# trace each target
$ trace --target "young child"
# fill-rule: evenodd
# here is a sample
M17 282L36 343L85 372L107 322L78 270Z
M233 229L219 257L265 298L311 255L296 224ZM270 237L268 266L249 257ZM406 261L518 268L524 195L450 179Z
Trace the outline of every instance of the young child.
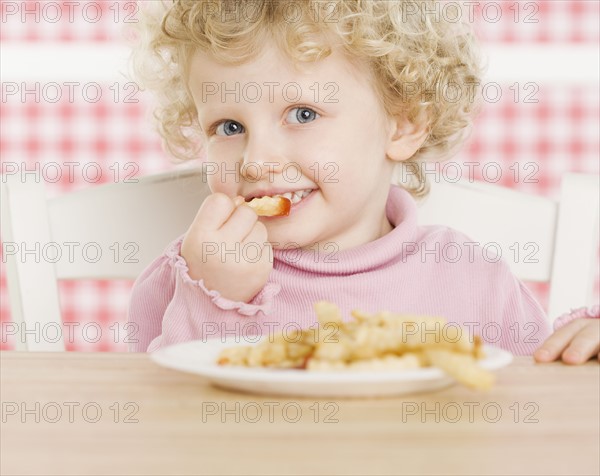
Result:
M531 354L550 334L550 326L541 308L504 262L492 259L462 233L442 226L419 226L415 198L426 194L427 186L418 166L425 160L446 159L461 143L476 108L475 96L482 72L475 41L466 23L445 21L431 1L419 4L407 1L207 1L177 0L142 20L142 43L133 58L140 83L157 93L159 104L155 112L166 147L176 157L190 159L204 155L211 195L206 198L186 234L172 243L136 280L130 304L130 320L140 328L132 351L150 351L179 342L222 336L267 334L316 324L313 303L320 300L333 301L347 317L352 309L443 316L489 342L518 354ZM577 319L549 339L538 360L555 360L571 344L563 360L576 364L598 354L598 320ZM255 197L281 195L292 200L289 216L260 217L244 203ZM390 185L396 167L408 163L417 179L416 184ZM460 99L442 93L449 84L466 86ZM439 252L449 244L459 252L450 259Z

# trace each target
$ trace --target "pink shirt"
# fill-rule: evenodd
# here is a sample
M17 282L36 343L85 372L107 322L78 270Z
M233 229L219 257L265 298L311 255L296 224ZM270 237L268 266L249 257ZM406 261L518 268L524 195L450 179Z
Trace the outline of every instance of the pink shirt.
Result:
M138 278L133 288L128 319L138 327L137 342L129 347L133 351L152 351L164 346L191 340L236 335L261 335L315 325L317 321L313 308L314 301L327 300L339 305L346 318L353 308L372 313L382 310L404 313L444 316L453 325L447 328L449 337L456 334L456 324L461 324L469 335L478 334L486 342L520 355L531 354L550 335L550 324L543 311L530 292L510 271L508 265L458 231L442 226L417 226L417 204L403 188L391 186L385 213L394 229L383 237L355 248L339 251L327 249L318 254L313 250L274 250L273 269L265 287L249 303L233 302L224 298L216 291L206 289L202 280L196 281L189 277L185 261L179 254L182 237L170 244L163 255L155 260Z

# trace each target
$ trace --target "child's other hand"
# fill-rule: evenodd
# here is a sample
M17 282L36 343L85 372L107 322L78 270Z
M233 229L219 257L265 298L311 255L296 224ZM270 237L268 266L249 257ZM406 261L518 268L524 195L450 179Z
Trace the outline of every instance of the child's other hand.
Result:
M581 364L593 357L597 357L600 361L600 319L579 318L573 320L557 330L535 351L534 357L537 362L550 362L562 358L563 362L570 364Z
M272 250L268 240L266 227L258 220L258 216L250 207L242 205L243 199L233 200L221 193L213 193L206 198L199 210L182 243L181 254L188 266L190 277L195 280L203 279L207 289L217 291L224 297L233 301L248 302L263 288L272 269Z

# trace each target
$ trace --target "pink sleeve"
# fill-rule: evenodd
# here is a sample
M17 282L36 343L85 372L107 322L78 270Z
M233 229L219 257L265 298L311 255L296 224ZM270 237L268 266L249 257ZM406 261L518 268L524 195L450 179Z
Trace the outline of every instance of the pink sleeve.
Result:
M194 280L189 276L186 261L179 255L182 237L168 246L164 254L149 265L138 278L134 284L129 306L129 322L133 324L137 332L133 343L129 345L129 350L135 352L151 352L161 347L202 337L207 324L227 318L255 315L259 313L269 313L274 296L281 290L277 283L267 283L261 292L256 295L249 303L235 302L222 297L219 292L206 289L202 280Z
M517 278L510 271L505 264L505 290L501 291L497 288L496 293L505 294L505 298L501 307L503 330L500 346L516 355L532 355L535 350L551 333L550 324L546 314L529 289Z
M600 318L600 305L596 305L591 307L582 307L571 311L560 316L554 321L554 331L562 327L572 320L580 318Z

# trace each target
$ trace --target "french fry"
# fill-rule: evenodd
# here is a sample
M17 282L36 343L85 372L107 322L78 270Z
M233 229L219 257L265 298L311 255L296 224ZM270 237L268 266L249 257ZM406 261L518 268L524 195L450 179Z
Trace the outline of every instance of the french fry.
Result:
M476 335L472 342L462 329L456 326L458 332L452 333L443 327L448 323L442 317L406 315L383 311L372 315L358 310L351 311L352 321L344 322L339 306L326 301L320 301L313 304L318 320L318 328L295 330L285 335L277 335L271 342L265 341L253 347L235 347L223 350L218 360L219 365L234 365L255 367L294 368L320 372L335 371L398 371L426 367L437 367L461 383L476 389L488 389L494 384L494 375L478 366L477 360L483 358L482 340Z
M341 326L343 322L342 316L339 307L334 304L327 301L319 301L314 304L314 308L317 315L320 326L323 327L325 324L330 323L336 324Z
M285 216L289 215L291 205L291 201L285 197L277 196L273 197L267 196L259 198L255 198L245 203L251 208L260 216Z
M468 354L461 354L444 350L425 349L424 352L428 358L432 366L438 367L458 381L472 388L486 390L490 388L493 384L495 379L492 373L481 368L477 365L473 356Z
M247 357L249 354L251 347L231 347L223 350L219 356L218 365L233 365L244 366L248 365Z

